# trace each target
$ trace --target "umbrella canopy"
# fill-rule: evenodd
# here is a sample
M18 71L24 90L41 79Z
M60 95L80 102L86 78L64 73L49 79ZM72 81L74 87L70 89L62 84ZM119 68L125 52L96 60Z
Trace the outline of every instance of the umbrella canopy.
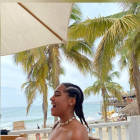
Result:
M120 115L118 113L114 113L110 116L113 117L118 117Z
M137 102L133 102L129 104L125 107L118 111L119 114L123 114L131 116L138 115L138 109Z
M96 121L93 117L89 116L86 118L86 122L89 123L95 123L95 121Z
M1 6L1 56L16 53L27 50L32 49L36 47L40 47L46 45L53 44L66 43L67 39L67 34L69 22L70 17L73 4L71 3L2 3Z
M95 120L93 117L89 116L86 118L86 121Z

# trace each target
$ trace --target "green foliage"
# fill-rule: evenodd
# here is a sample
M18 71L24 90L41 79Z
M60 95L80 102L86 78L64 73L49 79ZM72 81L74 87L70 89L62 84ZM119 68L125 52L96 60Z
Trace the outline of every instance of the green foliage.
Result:
M140 23L140 17L139 13L137 12L138 14L129 14L128 16L129 9L128 11L124 11L120 13L115 14L110 16L104 17L100 17L93 19L88 19L83 22L81 22L75 26L71 27L69 33L69 40L75 41L82 40L82 39L86 42L88 42L92 46L96 39L100 37L102 37L102 38L99 44L95 53L95 55L93 63L93 68L101 74L102 78L104 78L112 68L112 61L114 57L118 54L120 49L119 46L121 46L123 44L124 40L127 36L130 30L134 30L135 28L139 27ZM130 7L134 6L132 5L134 4L130 4Z
M84 40L79 40L77 41L69 41L66 46L64 45L61 46L62 51L63 53L66 57L68 61L69 61L77 67L80 71L82 73L85 75L88 73L86 72L90 72L92 67L92 63L90 59L87 57L92 57L93 55L91 47L88 43L83 41Z
M81 21L82 15L80 8L77 6L78 5L74 3L73 6L71 14L70 20L75 20L73 21L77 22Z
M139 66L140 64L140 28L138 28L134 30L130 32L129 32L128 36L124 43L121 47L120 51L121 57L119 61L120 68L123 69L126 67L128 67L129 71L129 81L131 85L131 89L133 84L134 86L133 75L133 70L132 61L131 57L133 49L132 50L134 44L134 56Z
M117 99L121 101L122 99L121 94L122 88L118 83L112 82L112 80L114 77L115 76L119 77L120 73L119 75L119 72L116 71L111 73L107 75L106 76L103 80L102 77L100 74L101 73L99 73L94 70L93 73L93 75L97 78L97 82L96 80L93 85L88 87L84 90L84 93L86 98L90 96L91 94L95 95L99 95L101 91L101 94L103 98L103 111L105 122L107 122L107 116L106 109L108 105L108 98L109 96L113 96L117 98Z
M122 3L121 6L123 9L123 11L127 10L127 14L136 14L140 13L140 3L134 3L136 2L131 3L129 2L127 3Z
M84 93L86 98L91 95L91 93L94 95L99 95L102 90L105 90L105 95L107 96L111 95L116 97L117 98L119 99L117 100L121 100L121 94L120 94L122 90L122 88L118 83L112 82L112 80L115 76L119 78L120 74L120 73L116 71L111 73L107 75L105 79L103 79L101 78L99 73L95 71L94 70L93 74L97 79L92 86L88 87L84 90ZM103 96L103 91L102 94Z
M48 93L47 88L48 90L47 83L52 83L52 85L56 87L57 82L58 82L57 80L60 74L60 68L62 72L63 71L59 64L60 62L60 55L58 49L59 49L58 46L57 46L53 45L55 46L50 46L38 48L22 52L19 53L14 55L14 60L17 64L21 64L25 72L28 73L27 78L27 82L22 85L22 89L25 88L25 94L27 98L28 103L27 110L27 114L29 110L31 105L37 94L37 92L38 92L43 95ZM46 103L47 101L47 97L45 101Z
M26 82L22 85L22 89L24 89L28 104L27 109L27 114L29 111L30 107L37 95L37 93L39 93L44 96L43 97L43 102L44 122L44 126L46 126L47 112L47 108L48 104L47 100L48 94L48 86L52 87L54 90L59 84L59 78L60 74L64 74L64 70L61 66L61 61L64 60L60 57L66 56L67 60L74 64L82 73L86 74L87 71L90 71L91 67L91 61L86 56L88 53L91 57L92 51L90 46L87 42L81 41L70 41L68 46L61 44L50 45L37 48L19 53L14 55L14 60L16 64L20 64L22 67L25 73L27 73L27 82ZM80 21L81 21L81 17L82 15L80 9L74 4L72 11L71 18L74 22L73 25L74 25Z

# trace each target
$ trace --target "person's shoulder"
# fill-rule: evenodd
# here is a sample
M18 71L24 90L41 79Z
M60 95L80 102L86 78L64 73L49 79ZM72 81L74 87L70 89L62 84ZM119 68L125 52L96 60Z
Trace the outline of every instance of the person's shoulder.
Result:
M77 120L75 121L73 121L72 124L76 130L77 127L80 127L82 129L86 129L86 128L82 123Z
M79 130L73 130L72 139L73 140L89 140L88 136L88 132L87 132L86 128L82 127L84 128L80 128Z
M77 125L73 128L72 139L73 140L88 140L88 133L86 128L83 124L79 123L77 123Z

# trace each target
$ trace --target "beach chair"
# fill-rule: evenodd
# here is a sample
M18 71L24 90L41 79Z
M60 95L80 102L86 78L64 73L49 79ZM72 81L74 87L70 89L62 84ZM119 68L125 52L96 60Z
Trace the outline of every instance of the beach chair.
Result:
M26 129L25 126L24 121L16 121L18 122L13 122L13 130L25 130Z
M20 134L22 135L1 135L1 140L14 140L19 137L23 137L26 138L26 135L24 134Z

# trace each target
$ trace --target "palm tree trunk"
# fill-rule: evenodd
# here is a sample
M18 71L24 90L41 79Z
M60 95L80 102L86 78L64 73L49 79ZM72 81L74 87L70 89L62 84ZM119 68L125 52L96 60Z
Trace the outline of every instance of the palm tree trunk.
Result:
M107 123L107 114L106 107L105 94L105 89L102 89L103 102L103 105L104 117L105 122Z
M55 83L56 83L54 88L57 88L58 87L60 83L59 80L60 68L59 66L57 69L58 74L56 80L55 78ZM58 117L56 115L54 118L54 122L58 121Z
M133 78L134 86L136 91L136 95L137 99L136 97L137 101L138 109L138 113L140 116L140 85L139 87L140 83L140 75L139 68L134 56L134 51L133 49L131 56L133 68ZM133 48L134 50L134 46L133 44Z
M48 105L47 98L47 94L45 92L43 95L43 106L44 120L44 125L43 123L44 127L45 128L46 128L47 114ZM46 137L46 133L44 133L44 137Z

